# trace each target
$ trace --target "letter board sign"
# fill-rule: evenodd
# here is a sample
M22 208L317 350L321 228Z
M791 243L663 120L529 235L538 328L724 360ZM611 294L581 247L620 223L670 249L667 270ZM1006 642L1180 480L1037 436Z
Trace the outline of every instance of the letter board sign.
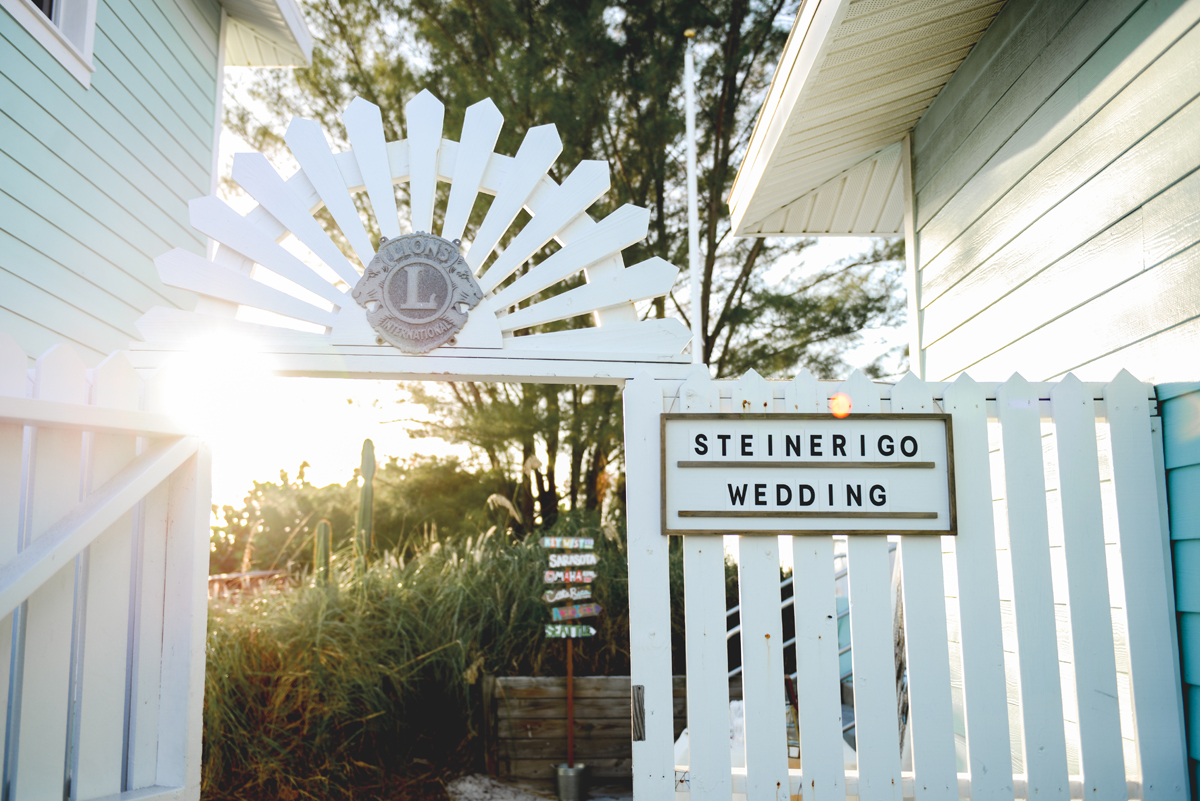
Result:
M749 417L738 414L662 414L663 534L749 533L780 534L956 533L953 476L953 452L948 414L861 414L839 419L829 415L781 414Z

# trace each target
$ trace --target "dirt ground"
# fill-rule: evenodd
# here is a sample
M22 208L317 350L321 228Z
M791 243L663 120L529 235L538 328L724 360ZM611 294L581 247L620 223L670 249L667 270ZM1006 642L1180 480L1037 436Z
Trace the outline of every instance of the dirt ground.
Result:
M547 784L545 788L536 791L532 789L501 782L484 775L469 775L458 778L445 786L452 801L543 801L555 798L552 788ZM626 787L616 786L596 786L589 794L590 801L632 801L632 790Z

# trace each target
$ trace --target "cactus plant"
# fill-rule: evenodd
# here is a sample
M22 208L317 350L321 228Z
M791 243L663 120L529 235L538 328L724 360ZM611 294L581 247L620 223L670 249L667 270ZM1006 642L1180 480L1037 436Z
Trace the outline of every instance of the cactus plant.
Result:
M364 483L360 489L360 494L356 532L356 548L360 556L365 560L373 546L373 479L376 468L373 440L365 439L362 450L361 475Z
M313 562L314 576L319 584L327 585L330 581L331 541L331 524L327 519L318 521L314 543L314 557Z

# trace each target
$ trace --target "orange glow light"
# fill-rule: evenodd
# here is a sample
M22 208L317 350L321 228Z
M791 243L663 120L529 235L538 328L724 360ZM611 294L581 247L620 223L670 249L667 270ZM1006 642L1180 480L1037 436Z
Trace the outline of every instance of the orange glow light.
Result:
M850 397L846 393L839 392L830 398L830 409L832 414L839 419L847 417L851 411L852 405Z

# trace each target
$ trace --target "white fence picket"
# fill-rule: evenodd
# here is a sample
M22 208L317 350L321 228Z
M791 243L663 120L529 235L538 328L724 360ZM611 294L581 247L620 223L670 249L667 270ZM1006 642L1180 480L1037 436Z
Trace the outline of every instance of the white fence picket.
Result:
M856 741L858 760L859 796L873 799L901 799L901 774L892 609L890 586L890 562L886 535L850 535L847 544ZM851 414L878 413L881 409L879 388L857 369L838 389L852 400Z
M1050 390L1054 420L1058 486L1062 519L1079 730L1082 768L1087 798L1123 800L1128 797L1125 787L1112 620L1107 582L1095 578L1107 575L1094 402L1086 387L1071 373Z
M133 515L132 510L97 538L86 550L86 608L78 712L78 737L76 751L76 798L85 799L99 798L121 791L125 693L111 686L115 677L123 677L126 669ZM124 355L115 353L98 366L93 374L92 401L96 406L137 410L140 402L140 381ZM131 434L95 434L91 448L90 491L103 485L136 457L136 437Z
M941 536L907 535L901 537L899 552L901 566L912 744L916 798L953 800L959 798L957 771L955 765L954 734L943 574ZM909 372L892 390L891 407L893 413L928 414L937 412L930 386Z
M958 592L957 602L962 661L968 755L972 801L997 801L1014 798L1002 637L996 543L992 506L986 396L981 386L965 374L944 390L944 409L952 415L952 432L954 441L958 534L953 540Z
M18 538L22 528L20 519L24 428L20 425L0 423L0 568L9 563L17 554L19 545ZM10 335L0 332L0 395L25 398L27 384L27 357ZM9 685L11 662L13 615L9 614L0 618L0 689L6 690ZM0 726L0 755L6 754L7 730Z
M829 536L793 536L793 577L799 729L803 779L802 790L805 801L845 801L846 793L839 670L837 611L835 594L833 537ZM803 370L785 387L785 412L813 414L827 410L827 400L817 381L807 370Z
M1039 397L1032 386L1017 373L996 392L1002 435L1009 550L1011 554L1020 674L1019 685L1024 738L1024 763L1031 795L1068 801L1069 786L1050 559L1046 496L1042 452Z
M503 124L503 116L489 97L467 108L454 167L454 177L445 211L441 236L452 241L462 237L481 186L483 177Z
M685 612L687 677L687 705L690 753L690 798L696 801L728 801L731 795L731 774L730 723L724 585L725 579L723 537L719 535L691 535L684 539ZM683 412L717 412L716 391L705 366L696 366L681 388L681 403Z
M15 797L27 801L60 801L66 775L65 744L67 740L68 707L74 606L75 564L70 562L29 596L21 615L20 650L18 654L20 707L11 713L18 716L19 741L14 784ZM36 431L32 458L26 544L35 541L67 510L79 503L82 459L82 432L42 429ZM34 388L34 398L82 405L88 401L84 363L68 345L57 345L37 360Z
M640 798L670 798L674 785L672 651L669 587L669 542L662 534L658 511L661 500L660 486L657 482L647 481L627 486L628 531L627 538L629 552L639 555L630 561L628 586L630 617L631 685L643 688L644 739L632 742L634 796ZM649 374L644 373L626 384L624 392L625 449L627 463L653 464L659 457L661 436L658 418L663 409L663 391Z
M433 215L436 193L438 160L445 110L443 104L426 88L406 103L405 112L410 159L410 182L409 186L412 230L433 233Z
M1156 489L1148 404L1144 386L1124 370L1103 390L1110 433L1110 443L1128 631L1130 670L1132 679L1139 762L1141 767L1144 800L1185 799L1188 793L1187 759L1177 733L1182 730L1180 699L1176 697L1174 672L1179 668L1173 657L1175 647L1171 634L1168 587L1172 577L1167 573Z
M376 215L376 223L382 235L390 239L401 235L396 200L381 113L379 107L360 97L355 97L343 113L342 120L351 142L354 158L360 170L363 182Z
M742 675L748 801L769 801L780 797L780 789L789 787L787 747L782 624L780 609L780 540L778 536L744 535L740 537L738 561L741 629ZM773 412L772 388L756 371L750 370L733 386L733 408L737 414L755 415Z

